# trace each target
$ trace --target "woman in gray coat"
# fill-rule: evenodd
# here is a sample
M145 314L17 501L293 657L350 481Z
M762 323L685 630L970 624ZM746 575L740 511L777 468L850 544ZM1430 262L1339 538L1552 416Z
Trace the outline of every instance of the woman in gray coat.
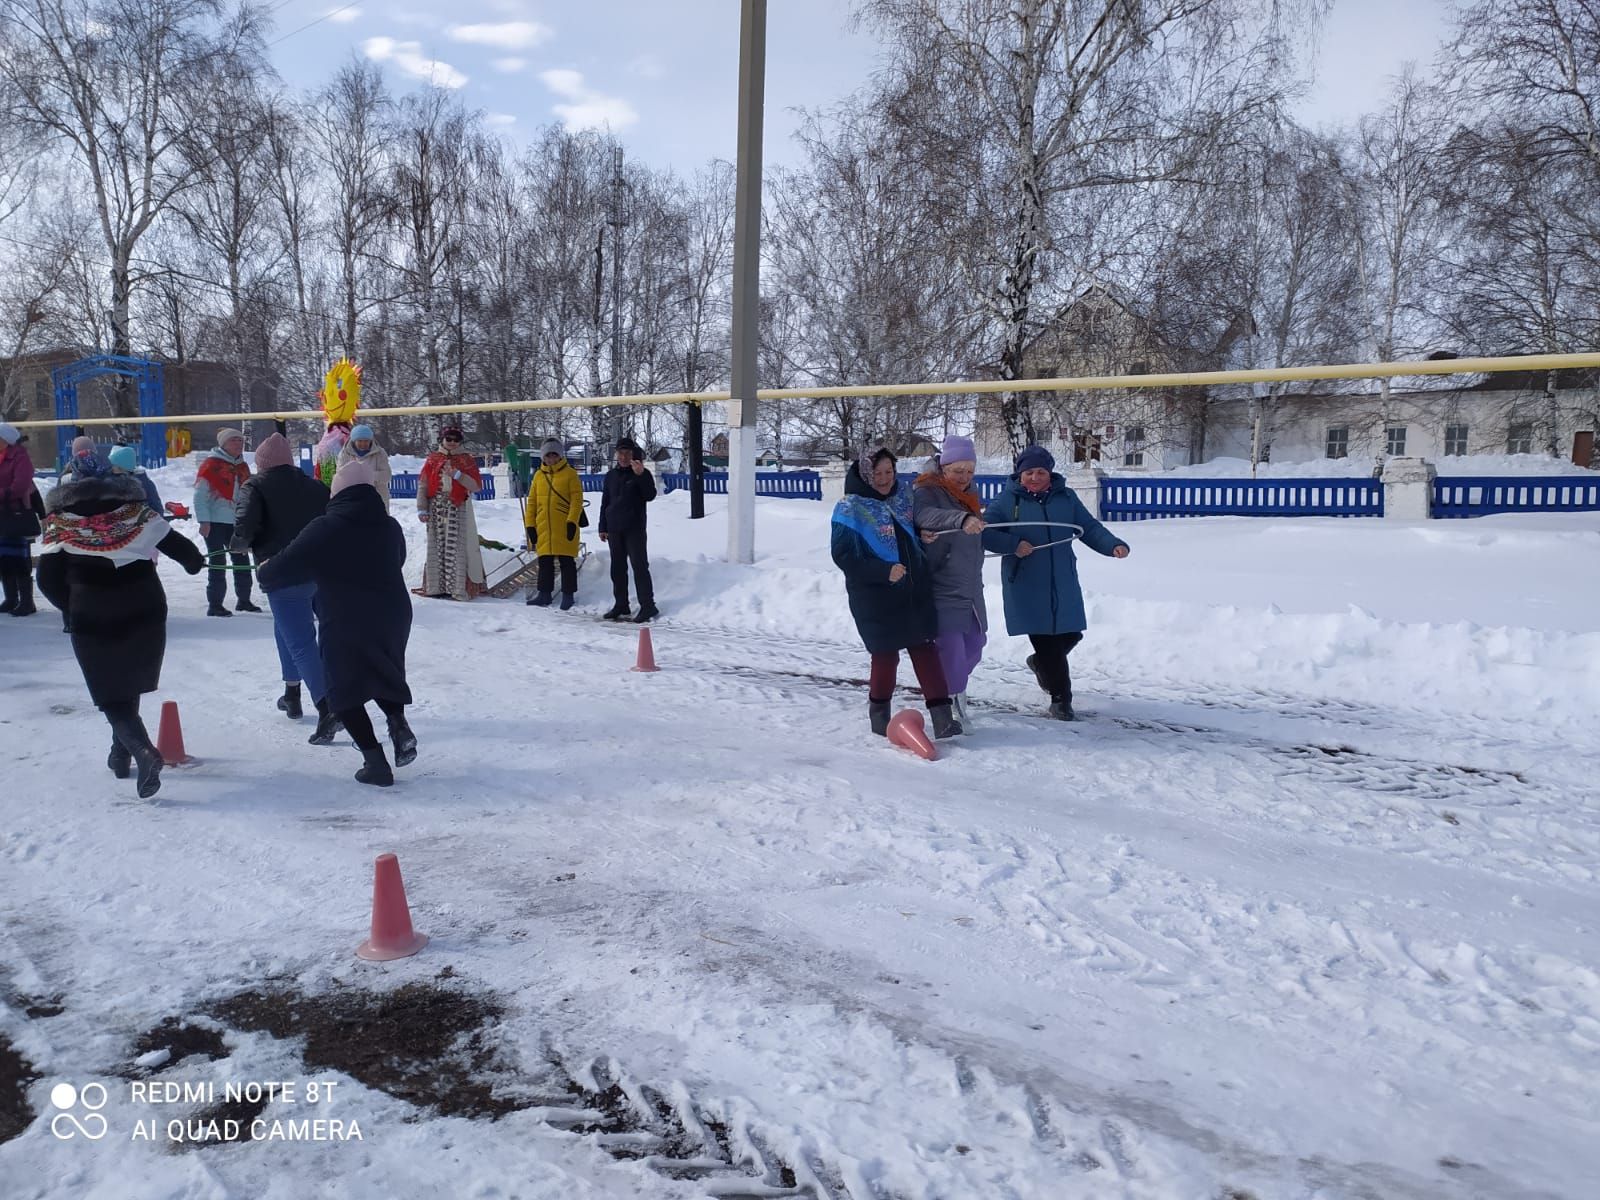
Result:
M981 659L986 640L987 618L983 594L983 560L981 500L972 482L977 465L972 439L953 435L946 438L932 470L918 477L914 486L914 520L932 571L932 583L938 620L936 644L959 722L966 728L966 693L969 676Z

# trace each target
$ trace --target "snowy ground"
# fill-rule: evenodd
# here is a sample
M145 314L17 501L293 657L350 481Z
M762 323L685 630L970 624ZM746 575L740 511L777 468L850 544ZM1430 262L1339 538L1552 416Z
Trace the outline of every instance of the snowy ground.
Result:
M173 609L163 696L180 702L193 767L168 771L156 803L140 803L101 766L106 738L53 617L0 622L5 783L0 808L0 1032L41 1076L27 1088L32 1122L0 1148L0 1197L760 1196L909 1197L1591 1197L1600 1174L1600 731L1600 515L1437 522L1212 519L1124 525L1135 554L1123 563L1084 555L1092 631L1073 659L1085 722L1046 723L1019 644L997 630L973 686L979 726L932 764L889 748L866 731L863 658L826 553L826 509L812 502L761 501L757 567L724 565L722 510L694 523L679 492L653 506L660 674L631 675L636 633L595 619L609 596L601 557L584 568L578 612L418 601L410 656L421 756L390 792L359 787L350 744L317 750L271 707L277 689L268 618L204 619L201 581L163 567ZM497 1097L533 1093L552 1065L598 1091L611 1080L642 1110L652 1093L725 1144L696 1181L671 1178L667 1156L621 1158L620 1141L544 1104L491 1120L437 1115L342 1074L306 1068L307 1044L196 1015L239 991L287 986L314 998L437 980L494 996L505 1009L486 1031ZM271 1105L263 1116L359 1119L363 1141L242 1143L185 1151L133 1138L137 1120L186 1118L198 1107L133 1101L138 1038L172 1016L222 1031L222 1056L146 1066L161 1081L337 1081L333 1102ZM375 853L398 853L426 950L386 966L360 963ZM109 1136L92 1144L51 1135L53 1084L105 1084ZM515 540L514 505L479 506L484 535ZM183 497L182 467L171 469L163 493ZM422 527L408 520L416 574Z

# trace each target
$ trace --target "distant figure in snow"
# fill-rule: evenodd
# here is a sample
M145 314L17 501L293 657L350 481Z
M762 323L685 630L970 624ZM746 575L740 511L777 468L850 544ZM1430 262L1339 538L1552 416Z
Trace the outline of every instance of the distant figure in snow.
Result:
M850 610L871 661L869 688L869 719L872 732L881 736L887 732L901 649L908 650L913 669L921 686L936 738L947 738L963 732L954 714L936 643L937 618L931 572L914 527L911 489L899 483L896 457L886 447L867 449L846 473L845 493L832 514L831 554L844 576Z
M19 617L31 616L38 611L33 596L33 570L31 543L41 532L42 507L34 481L34 468L22 434L13 425L0 423L0 578L4 598L0 605L0 612Z
M656 498L655 479L646 467L642 450L632 439L625 437L616 442L615 464L605 475L597 531L601 541L609 544L614 604L603 616L606 620L619 620L629 615L629 573L630 565L640 608L633 622L643 624L660 615L655 602L648 556L647 521L647 504Z
M233 614L223 604L227 594L228 556L227 549L232 540L236 518L235 504L238 490L250 477L250 468L243 459L245 440L241 430L223 427L217 434L217 446L201 464L197 476L193 499L194 515L209 553L210 570L206 590L209 617L229 617ZM246 554L234 553L231 560L237 612L256 613L263 611L251 601L250 561Z
M108 470L108 464L99 457L95 444L91 438L81 435L72 440L70 457L61 472L61 482L89 478L97 478L106 474Z
M364 462L351 462L337 471L325 513L307 524L286 548L272 556L260 569L261 585L270 593L304 584L315 585L321 652L329 706L351 735L365 761L354 777L366 785L391 786L394 775L364 706L372 699L386 716L397 767L414 761L418 744L403 712L412 699L406 676L405 659L412 619L411 599L404 582L405 538L397 522L387 514L374 485L372 468Z
M575 603L579 528L588 522L583 510L582 484L577 472L566 460L562 443L551 437L541 445L541 463L530 482L525 508L525 528L529 545L537 555L537 590L526 599L527 605L548 606L552 603L557 565L560 569L561 611L570 610Z
M72 646L94 704L104 713L114 736L106 764L117 778L127 778L136 763L138 796L147 798L159 791L162 760L139 716L140 695L157 690L164 656L167 603L154 561L157 551L175 559L192 576L205 564L199 549L149 508L142 486L130 475L64 481L49 493L39 573L39 590L70 618Z
M350 461L366 461L373 469L375 487L387 512L390 504L390 490L392 471L387 452L375 439L371 428L365 424L357 424L351 429L349 439L338 453L337 466L341 467Z
M485 592L485 575L472 498L482 486L481 474L474 458L462 450L463 436L461 429L453 426L442 429L440 447L426 458L418 482L417 500L419 519L428 525L427 550L420 593L431 598L469 600Z
M288 546L308 524L326 512L330 491L294 464L292 447L281 434L275 433L264 440L256 452L257 472L240 491L244 498L229 548L236 552L253 551L257 569ZM261 583L272 615L284 692L276 706L292 721L303 717L301 685L307 685L318 716L317 727L308 740L313 745L331 745L339 724L328 705L315 613L316 585L310 582L273 589Z
M134 477L141 485L145 493L146 501L154 513L159 517L164 517L164 507L154 483L144 469L138 466L136 452L133 446L119 445L111 450L107 456L111 475L128 475Z
M955 714L964 731L968 728L966 693L970 676L981 659L986 642L987 618L983 589L982 501L972 481L977 466L973 440L956 435L947 436L931 470L915 479L913 498L914 518L930 568L937 621L936 643Z
M1050 697L1049 715L1060 720L1073 721L1072 687L1067 658L1086 630L1086 613L1070 539L1076 535L1059 524L1015 525L1030 520L1077 525L1082 529L1082 541L1093 551L1119 559L1127 557L1131 549L1090 514L1078 496L1053 469L1056 463L1048 450L1036 445L1025 448L1016 458L1016 469L1005 491L991 503L983 519L991 526L1009 522L1009 528L986 528L982 536L985 548L1008 556L1002 566L1004 608L1009 635L1028 636L1035 651L1026 660L1039 685Z

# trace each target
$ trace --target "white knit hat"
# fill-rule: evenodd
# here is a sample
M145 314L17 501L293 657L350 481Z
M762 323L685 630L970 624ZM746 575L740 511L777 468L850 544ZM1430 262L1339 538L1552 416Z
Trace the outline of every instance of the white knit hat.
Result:
M18 429L8 423L0 423L0 439L13 446L19 442L21 435Z

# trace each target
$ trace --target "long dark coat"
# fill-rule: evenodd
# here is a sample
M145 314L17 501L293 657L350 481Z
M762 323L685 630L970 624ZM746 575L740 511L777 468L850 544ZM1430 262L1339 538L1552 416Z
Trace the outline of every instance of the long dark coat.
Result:
M102 554L55 550L40 556L38 575L39 592L69 617L73 650L95 705L132 701L159 688L166 638L167 601L153 561L144 560L119 566ZM89 516L109 513L131 502L144 503L144 489L135 476L88 477L53 488L46 500L47 511ZM172 530L155 547L196 575L206 561L200 549L178 532Z
M1021 559L1012 553L1024 539L1037 548L1073 536L1072 531L1056 525L1039 524L986 529L982 536L985 549L1008 555L1002 562L1003 601L1009 635L1082 633L1088 624L1072 543L1053 545ZM983 515L987 523L1030 521L1071 523L1082 527L1081 543L1100 554L1111 556L1118 546L1126 545L1091 515L1074 490L1067 486L1062 476L1052 472L1050 487L1039 497L1026 491L1016 475Z
M854 463L846 474L846 494L865 498L877 524L893 522L899 563L907 567L907 575L895 584L888 581L893 564L873 552L863 535L837 519L832 523L831 551L834 562L844 572L849 607L865 647L872 654L901 650L931 641L937 633L937 620L930 567L915 532L893 517L890 502L864 481ZM898 479L892 497L908 485Z
M402 572L406 554L405 537L373 486L360 484L345 488L330 498L324 515L309 522L288 546L260 567L257 576L265 592L314 581L317 587L315 606L320 625L321 654L327 677L329 707L338 712L378 699L410 705L411 695L406 679L405 657L412 620L411 600Z

